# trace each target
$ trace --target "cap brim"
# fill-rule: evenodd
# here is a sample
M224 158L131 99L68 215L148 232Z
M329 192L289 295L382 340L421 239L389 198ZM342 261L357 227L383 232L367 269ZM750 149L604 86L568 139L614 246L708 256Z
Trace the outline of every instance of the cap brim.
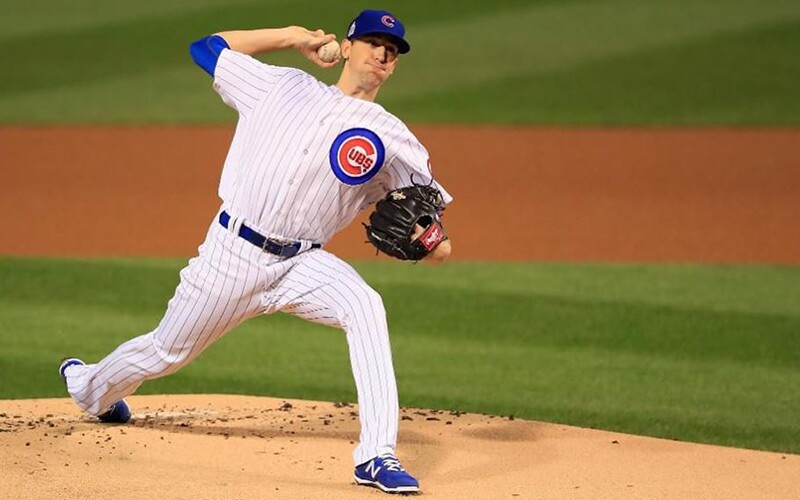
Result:
M410 46L404 39L391 35L389 35L395 42L398 46L398 50L400 54L405 54L409 52L410 50Z

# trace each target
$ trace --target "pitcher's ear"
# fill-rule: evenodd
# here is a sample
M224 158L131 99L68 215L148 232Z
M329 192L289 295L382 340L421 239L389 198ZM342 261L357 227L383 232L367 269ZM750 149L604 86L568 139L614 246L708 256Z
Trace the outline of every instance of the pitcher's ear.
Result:
M348 39L343 39L340 44L341 50L341 55L344 60L348 60L350 56L350 51L352 47L352 42Z

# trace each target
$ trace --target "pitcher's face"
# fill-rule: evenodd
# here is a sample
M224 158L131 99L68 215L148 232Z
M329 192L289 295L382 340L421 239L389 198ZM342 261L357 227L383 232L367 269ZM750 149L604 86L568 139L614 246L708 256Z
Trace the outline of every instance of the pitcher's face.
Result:
M390 77L396 67L399 51L398 47L389 36L381 35L366 35L351 42L347 39L342 46L342 55L346 58L351 70L361 78L363 82L375 86L380 86Z

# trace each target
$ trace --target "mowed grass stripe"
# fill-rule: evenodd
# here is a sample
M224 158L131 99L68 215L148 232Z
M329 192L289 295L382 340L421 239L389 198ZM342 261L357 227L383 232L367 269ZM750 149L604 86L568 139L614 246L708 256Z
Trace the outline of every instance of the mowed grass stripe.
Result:
M23 36L36 36L47 33L64 32L84 29L95 26L108 25L134 19L151 19L161 16L181 14L219 4L218 0L140 0L133 2L120 3L103 0L38 0L34 2L17 2L12 9L5 9L0 20L0 41ZM234 9L248 3L255 3L250 0L228 0L227 5ZM258 0L261 5L275 4L277 0Z
M716 2L687 0L643 2L633 0L528 2L516 0L493 4L472 0L454 9L440 2L395 2L388 5L407 21L414 51L382 92L381 101L405 120L540 123L797 123L793 107L780 105L793 94L784 88L799 80L794 65L783 65L792 45L761 53L759 59L738 61L745 75L757 75L756 69L777 69L766 73L766 84L751 79L721 78L731 67L726 46L707 45L706 60L683 71L672 57L671 49L800 19L800 3L784 0L765 3L752 0L734 0L721 10ZM188 12L156 11L152 17L114 20L64 31L38 33L9 38L4 45L11 60L0 86L0 122L186 122L231 121L232 116L209 90L209 80L191 63L186 46L192 39L220 29L299 23L341 32L360 3L322 4L314 9L301 9L292 1L199 7ZM272 63L299 66L332 83L336 72L316 69L296 54L285 53L269 58ZM623 57L644 55L641 65L615 64ZM626 98L630 87L636 88L639 105ZM600 78L597 90L591 80L568 78L581 75ZM788 82L776 92L772 83L782 76ZM722 83L723 91L715 95L709 81ZM672 86L676 78L685 85Z
M697 311L761 314L800 318L797 301L800 296L800 267L763 265L647 264L605 264L469 262L451 262L444 266L414 266L382 261L359 261L354 264L375 287L409 286L530 297L534 295L548 298L615 303L619 302ZM95 306L105 304L109 307L148 308L161 305L170 297L178 279L177 272L187 263L187 259L93 259L71 258L46 259L0 256L0 273L5 279L0 282L0 296L6 300L57 303L89 303ZM118 290L114 285L125 279L125 290ZM98 280L111 289L94 287ZM153 289L162 291L154 295Z
M222 7L213 5L181 13L154 11L152 16L145 18L114 19L67 30L52 31L10 38L5 45L11 58L5 78L0 81L0 122L25 122L157 123L231 121L232 115L210 89L210 79L189 59L188 44L194 39L216 31L296 24L327 29L342 36L352 16L366 6L359 2L328 4L321 4L313 9L299 8L295 1L286 0L269 4L262 2ZM486 12L530 2L524 0L507 0L502 7L472 0L461 4L459 9L446 8L438 3L416 2L390 2L400 13L409 14L409 23L437 23L448 17L481 16ZM336 78L335 71L322 71L294 52L281 52L268 57L273 64L297 66L331 82Z
M667 437L765 449L800 452L796 416L800 411L800 393L791 389L800 385L800 312L790 306L800 302L797 267L741 266L681 266L460 263L438 268L365 261L355 265L384 297L389 316L398 379L404 404L502 414ZM0 273L0 397L35 397L64 395L54 367L62 355L78 355L94 361L128 339L155 327L175 286L182 261L90 260L1 258ZM141 393L219 392L352 401L355 396L342 332L281 315L251 320L210 348L201 358L177 374L145 385Z
M532 4L561 3L580 0L502 0L490 3L480 0L461 0L456 9L448 2L432 2L425 0L384 0L378 6L362 0L338 0L335 15L328 10L317 8L309 9L293 0L229 0L224 7L232 17L246 24L241 27L262 27L299 24L298 18L307 21L309 30L319 27L343 35L349 21L361 10L367 8L380 8L389 10L401 17L404 22L418 26L508 9ZM119 23L145 18L154 19L160 17L181 17L188 13L221 5L217 0L143 0L120 7L119 5L101 0L42 0L35 2L21 3L0 18L0 39L51 33L60 33L101 26L113 27ZM248 13L253 8L259 8L264 15L257 18L248 18L236 12ZM239 26L232 26L219 29L233 29Z
M597 123L618 125L637 124L703 125L708 124L800 124L800 60L793 49L800 45L800 20L768 26L763 26L742 32L719 34L667 47L653 48L592 62L572 68L543 74L537 71L496 81L443 91L433 88L427 94L408 99L399 99L391 105L410 115L433 115L439 122L470 121L482 122L502 119L510 123L553 123L564 124Z
M304 8L289 0L271 3L255 2L250 4L227 6L211 5L186 12L163 12L144 18L134 17L100 23L64 31L53 31L10 38L3 43L10 60L5 78L0 81L0 95L7 97L40 89L48 89L85 84L100 80L120 79L166 69L177 64L193 64L189 58L188 47L191 41L211 33L228 29L241 29L295 25L323 28L343 36L351 19L362 7L360 2L351 2L353 9L347 9L340 3L321 3L313 9ZM458 9L437 9L424 16L429 9L417 14L422 20L419 24L446 22L447 18L437 15L447 12L456 17L473 15L480 17L487 11L497 12L497 8L482 2L466 2ZM284 55L273 60L278 64L288 61L299 62L309 69L315 68L296 53L288 57ZM523 1L514 0L506 3L512 6Z
M405 97L435 89L457 89L463 85L500 80L516 75L529 74L545 74L616 56L684 43L695 39L741 31L790 20L800 20L800 3L787 0L779 0L765 4L756 0L739 0L730 2L721 10L717 2L688 0L664 0L644 2L633 0L608 0L600 2L573 2L532 6L525 9L497 13L486 17L455 21L439 26L430 26L414 34L423 49L403 63L408 71L398 71L384 94L387 98Z
M734 312L800 317L797 301L800 296L800 266L675 264L606 264L469 262L452 262L434 269L426 266L403 266L374 261L365 261L356 263L359 270L370 278L370 283L384 287L415 284L430 287L526 296L534 294L542 297L613 303L617 302L666 307L691 311Z

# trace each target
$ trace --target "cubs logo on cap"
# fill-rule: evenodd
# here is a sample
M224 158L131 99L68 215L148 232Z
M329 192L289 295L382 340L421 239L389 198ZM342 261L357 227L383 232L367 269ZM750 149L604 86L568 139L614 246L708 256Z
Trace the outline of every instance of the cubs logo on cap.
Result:
M371 130L364 128L352 128L340 133L332 143L329 153L329 160L333 172L340 181L349 185L357 185L365 183L375 176L383 165L385 157L385 148L380 138Z

